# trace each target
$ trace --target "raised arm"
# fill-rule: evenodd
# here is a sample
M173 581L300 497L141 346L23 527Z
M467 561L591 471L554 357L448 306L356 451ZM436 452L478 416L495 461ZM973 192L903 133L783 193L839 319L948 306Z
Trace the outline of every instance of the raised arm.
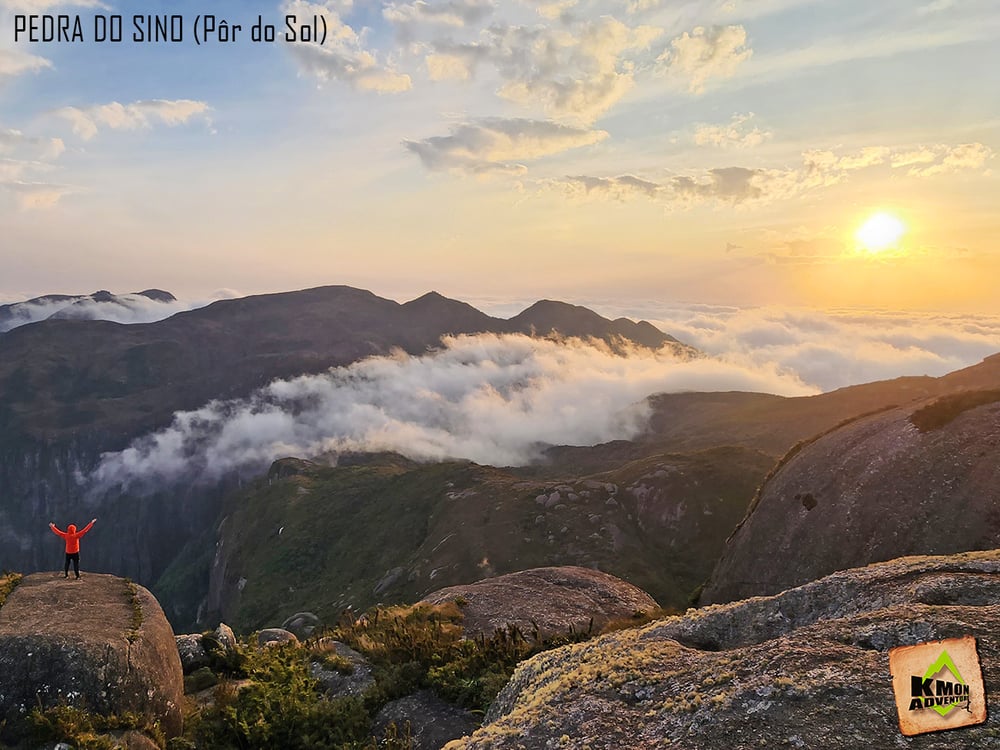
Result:
M65 539L68 533L58 529L55 524L50 522L49 526L52 531L57 535Z
M77 537L81 536L85 534L93 527L96 522L97 518L93 518L87 526L77 532Z

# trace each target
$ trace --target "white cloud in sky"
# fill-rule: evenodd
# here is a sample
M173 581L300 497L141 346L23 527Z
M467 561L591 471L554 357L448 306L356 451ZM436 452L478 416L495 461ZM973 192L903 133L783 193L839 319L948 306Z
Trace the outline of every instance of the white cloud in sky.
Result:
M495 6L493 0L418 0L411 3L390 3L383 8L382 14L385 19L405 28L417 23L441 24L460 27L485 20L493 13Z
M205 102L189 100L163 100L155 99L123 104L118 102L84 107L64 107L57 110L53 114L70 122L74 133L85 140L89 140L96 136L101 128L132 130L151 127L157 124L172 126L185 124L197 117L206 118L209 107Z
M314 42L297 42L286 45L302 71L322 81L340 80L359 90L381 93L400 93L411 89L412 81L409 75L397 71L394 66L379 62L376 51L365 46L362 34L343 21L341 13L350 8L334 2L313 3L302 0L293 0L283 4L283 12L303 18L322 16L325 20L328 36L326 43L322 46Z
M665 177L607 176L578 175L536 181L542 192L555 190L575 199L610 199L619 201L634 198L652 199L673 207L685 207L710 202L733 205L791 199L813 190L838 184L849 179L853 173L876 167L903 170L911 177L929 178L948 173L981 170L996 154L991 148L980 143L951 146L943 144L925 147L866 147L859 150L845 152L823 149L803 152L799 167L783 169L731 166Z
M7 7L15 11L38 14L47 12L57 8L75 7L80 8L108 8L109 6L97 0L0 0L0 7Z
M405 147L418 156L426 168L437 171L450 170L473 173L501 172L520 174L526 170L522 162L597 143L605 139L608 134L604 131L573 127L547 121L520 119L491 118L455 126L449 135L432 137L418 141L404 141Z
M12 180L10 181L0 181L0 189L14 196L17 207L21 210L45 209L54 207L64 196L74 191L68 186L47 183Z
M19 130L0 128L0 191L13 199L14 204L21 211L50 208L56 205L63 196L73 191L70 187L52 183L44 179L53 168L52 164L65 150L65 145L61 138L38 137L26 135Z
M553 0L549 1L541 0L523 0L521 1L533 7L540 16L551 21L562 19L569 20L569 12L578 5L578 0Z
M528 26L497 22L484 29L475 41L436 40L430 44L427 64L432 76L466 79L473 77L479 65L491 65L500 76L499 96L523 107L538 107L551 116L568 118L587 123L592 122L616 104L634 85L635 65L628 54L644 51L663 33L661 29L650 26L629 26L610 15L593 19L580 19L567 26L542 25Z
M658 59L668 74L680 76L684 79L691 93L698 94L703 93L708 80L717 79L731 78L754 53L748 44L747 31L742 25L727 26L699 27L672 40L670 49L661 54Z
M65 151L65 145L61 138L47 138L28 136L18 130L0 128L0 155L4 156L14 154L23 159L51 160L56 158Z
M0 49L0 82L6 77L14 77L25 73L36 72L48 68L52 68L52 63L47 59L18 50Z
M752 125L751 122L755 117L754 113L734 115L730 123L725 125L699 124L695 131L694 140L697 145L710 146L721 148L753 148L759 146L772 137L773 133Z

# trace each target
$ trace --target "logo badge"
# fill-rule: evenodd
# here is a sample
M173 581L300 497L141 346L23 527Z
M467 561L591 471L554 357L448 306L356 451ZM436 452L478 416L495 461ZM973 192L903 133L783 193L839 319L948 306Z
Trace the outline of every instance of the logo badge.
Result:
M894 648L888 653L901 732L908 736L980 724L986 721L986 705L984 685L975 640L972 636Z

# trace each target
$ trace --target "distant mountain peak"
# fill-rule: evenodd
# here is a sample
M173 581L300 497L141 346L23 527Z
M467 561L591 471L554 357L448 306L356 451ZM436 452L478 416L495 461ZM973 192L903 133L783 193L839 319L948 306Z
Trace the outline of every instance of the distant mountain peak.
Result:
M177 298L172 294L170 292L155 288L133 293L137 296L142 296L157 302L168 303L177 301Z

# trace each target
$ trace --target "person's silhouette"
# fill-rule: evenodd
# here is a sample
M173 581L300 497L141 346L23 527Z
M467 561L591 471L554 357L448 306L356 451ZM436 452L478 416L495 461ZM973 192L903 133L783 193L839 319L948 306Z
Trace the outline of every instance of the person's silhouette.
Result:
M49 524L50 529L57 535L61 537L65 540L65 550L66 554L64 572L64 577L68 578L68 574L70 562L73 563L74 571L76 578L80 579L79 566L79 560L80 538L88 532L93 526L98 519L94 518L83 529L78 531L76 525L70 524L65 532L57 528L53 522Z

